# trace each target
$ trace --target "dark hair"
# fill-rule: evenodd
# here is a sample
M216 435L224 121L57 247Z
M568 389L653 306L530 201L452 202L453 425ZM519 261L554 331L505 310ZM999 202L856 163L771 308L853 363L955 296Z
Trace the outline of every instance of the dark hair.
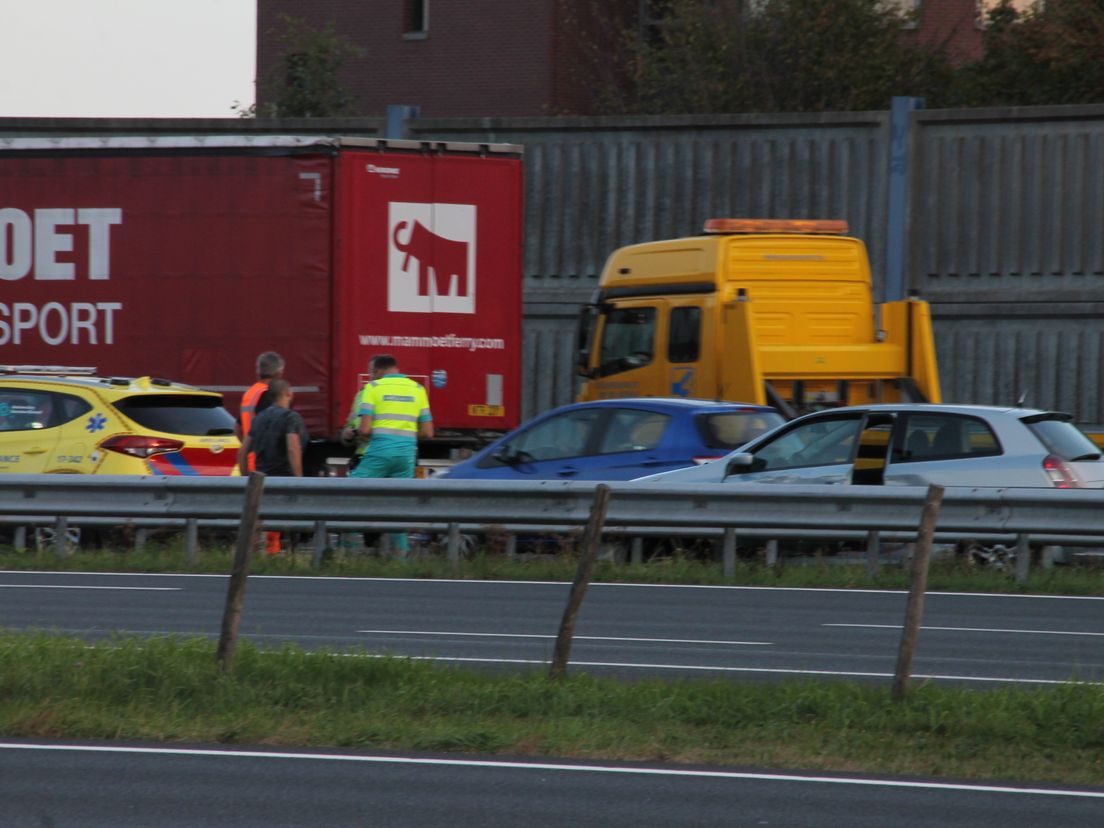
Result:
M398 364L395 357L387 354L382 354L371 357L370 367L372 371L382 371L396 367Z
M275 378L269 384L269 390L271 393L274 400L280 398L291 390L291 385L287 380L280 378Z

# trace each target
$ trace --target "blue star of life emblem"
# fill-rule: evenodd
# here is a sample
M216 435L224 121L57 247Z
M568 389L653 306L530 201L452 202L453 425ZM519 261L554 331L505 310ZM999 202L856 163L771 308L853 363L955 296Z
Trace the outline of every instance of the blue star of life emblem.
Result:
M106 424L106 418L101 412L89 417L88 421L85 427L90 433L94 433L104 428Z

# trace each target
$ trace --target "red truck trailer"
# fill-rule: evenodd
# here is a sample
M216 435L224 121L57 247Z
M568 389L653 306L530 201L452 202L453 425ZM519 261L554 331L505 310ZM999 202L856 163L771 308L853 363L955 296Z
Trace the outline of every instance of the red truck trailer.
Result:
M393 353L404 372L426 385L439 436L430 453L445 457L450 449L517 425L520 400L522 195L521 149L515 146L308 136L187 136L0 140L0 364L93 365L101 374L164 377L223 392L229 408L236 411L241 392L252 382L256 355L265 350L280 351L312 437L333 440L349 410L374 353Z

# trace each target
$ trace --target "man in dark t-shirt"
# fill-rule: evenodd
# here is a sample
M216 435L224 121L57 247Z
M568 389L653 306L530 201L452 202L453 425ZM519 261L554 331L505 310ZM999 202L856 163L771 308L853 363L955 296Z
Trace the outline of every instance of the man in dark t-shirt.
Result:
M293 395L289 382L282 379L273 379L269 386L272 397L272 404L253 419L249 433L245 436L238 454L239 467L243 474L247 474L246 459L251 451L256 457L256 470L271 476L303 476L303 452L307 444L308 434L302 417L290 408Z

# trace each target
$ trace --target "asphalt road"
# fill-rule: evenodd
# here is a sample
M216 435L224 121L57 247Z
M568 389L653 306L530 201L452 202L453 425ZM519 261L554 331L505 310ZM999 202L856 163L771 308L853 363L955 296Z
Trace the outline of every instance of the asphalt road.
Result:
M1104 811L1104 791L991 785L837 775L810 775L644 765L540 762L400 755L137 746L73 746L12 742L0 744L0 823L8 828L158 826L162 828L208 826L445 826L490 828L560 826L802 826L988 828L1041 825L1096 828Z
M906 597L903 592L879 591L591 584L577 624L571 669L636 677L704 675L756 680L804 675L882 681L892 677ZM396 654L515 669L541 669L549 660L570 587L563 583L252 577L249 583L240 633L262 645L292 641L305 647ZM1104 599L931 593L926 598L924 621L913 666L915 677L975 685L1104 680ZM0 572L0 627L50 630L93 638L113 633L142 635L175 634L218 636L228 579L211 576Z

